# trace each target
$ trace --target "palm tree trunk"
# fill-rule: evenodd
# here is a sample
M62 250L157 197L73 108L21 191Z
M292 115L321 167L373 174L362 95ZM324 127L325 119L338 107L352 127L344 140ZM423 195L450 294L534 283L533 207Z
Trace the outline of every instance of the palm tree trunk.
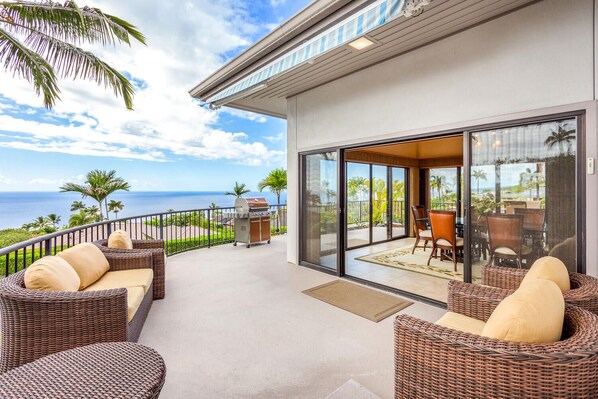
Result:
M104 199L104 203L106 211L106 219L109 220L109 212L108 208L107 197Z

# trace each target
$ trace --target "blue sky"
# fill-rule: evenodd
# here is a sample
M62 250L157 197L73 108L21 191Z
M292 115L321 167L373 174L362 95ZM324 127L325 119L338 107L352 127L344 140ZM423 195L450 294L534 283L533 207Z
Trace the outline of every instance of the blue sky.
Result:
M286 166L286 121L224 108L218 111L209 111L190 98L188 90L219 67L308 4L309 0L273 0L251 1L227 0L196 0L176 2L164 2L136 0L92 0L78 4L94 6L133 23L146 35L148 46L137 45L102 48L88 48L128 76L136 86L135 111L127 111L121 100L114 97L111 91L85 81L61 81L61 100L53 110L45 110L28 82L16 79L4 71L0 73L0 191L56 191L65 181L81 181L85 173L93 169L114 169L138 191L213 190L228 190L237 179L252 188L273 168Z

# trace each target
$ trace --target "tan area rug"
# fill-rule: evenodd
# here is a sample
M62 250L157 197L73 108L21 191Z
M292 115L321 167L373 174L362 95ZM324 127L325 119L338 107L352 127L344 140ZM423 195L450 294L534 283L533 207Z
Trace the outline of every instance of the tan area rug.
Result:
M425 251L421 248L417 248L414 254L411 254L412 246L402 248L389 250L355 258L358 260L364 261L385 266L434 276L446 279L450 279L463 280L463 263L457 263L457 272L454 271L453 263L447 260L441 261L433 257L428 267L427 262L431 252L429 247ZM480 279L479 270L479 265L474 265L473 270L473 280L476 281Z
M395 313L413 304L414 303L401 298L356 284L349 283L342 280L336 280L304 291L305 294L375 322L378 322Z

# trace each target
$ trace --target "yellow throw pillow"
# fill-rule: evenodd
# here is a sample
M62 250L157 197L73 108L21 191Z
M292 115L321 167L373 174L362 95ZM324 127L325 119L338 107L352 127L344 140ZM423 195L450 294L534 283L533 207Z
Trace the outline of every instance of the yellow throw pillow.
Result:
M563 326L565 305L563 295L556 283L542 278L535 278L521 285L514 293L503 300L496 308L488 320L482 332L482 336L508 341L534 343L548 343L560 340Z
M89 243L84 243L68 249L61 252L57 255L68 262L79 276L80 280L80 284L79 289L82 290L95 282L104 274L109 270L109 265L108 261L102 252L96 245Z
M546 256L536 260L522 281L522 284L536 278L543 278L555 282L562 291L568 291L570 288L570 282L569 273L566 266L560 259L550 256Z
M108 247L110 248L129 249L133 249L133 244L131 239L129 235L126 231L122 230L116 230L110 234L108 241Z
M64 291L78 291L80 284L80 278L73 268L62 258L55 256L47 256L38 260L27 268L24 277L25 288L33 290Z

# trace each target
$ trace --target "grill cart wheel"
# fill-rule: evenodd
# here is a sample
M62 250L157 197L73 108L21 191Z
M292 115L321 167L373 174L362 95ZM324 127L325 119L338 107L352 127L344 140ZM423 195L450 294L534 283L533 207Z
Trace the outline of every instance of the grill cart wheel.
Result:
M251 244L247 244L247 246L245 247L250 248L251 246Z
M236 241L232 244L235 246L237 246L237 242Z
M271 240L268 240L267 243L270 244L271 242Z

